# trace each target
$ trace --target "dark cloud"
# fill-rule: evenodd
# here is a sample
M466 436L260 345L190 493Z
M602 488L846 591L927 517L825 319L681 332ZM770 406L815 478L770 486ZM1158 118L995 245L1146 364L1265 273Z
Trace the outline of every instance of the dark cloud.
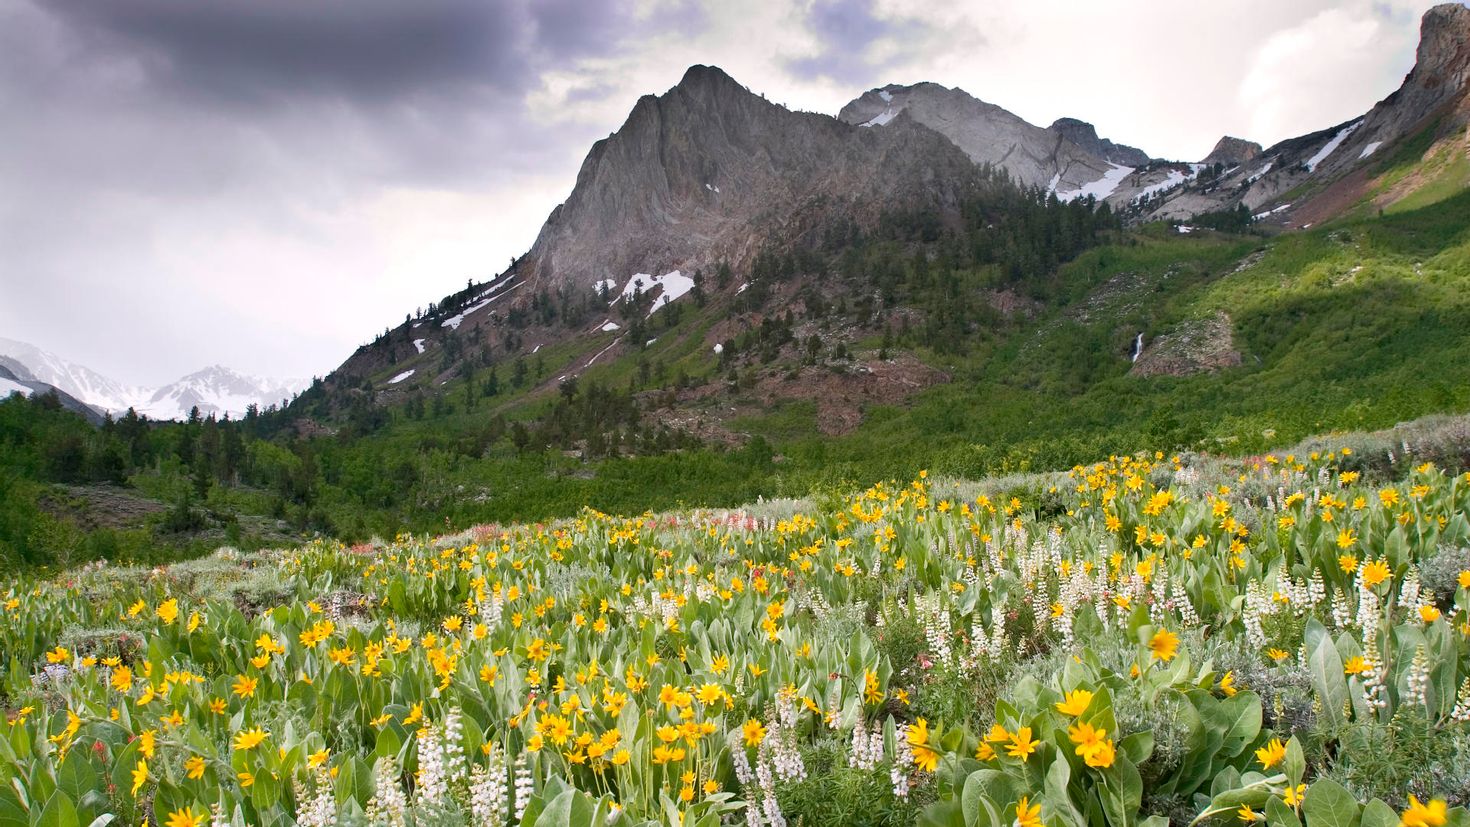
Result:
M640 25L625 4L522 0L223 0L110 0L101 2L44 1L46 8L101 50L131 53L152 81L210 103L258 105L276 103L311 95L337 96L358 105L374 105L414 96L445 97L476 90L507 94L520 93L536 82L540 71L559 62L612 52Z
M807 27L820 41L821 47L818 53L789 61L786 68L801 78L826 78L839 83L860 87L881 80L881 72L895 63L897 59L874 61L864 56L869 47L883 39L903 43L910 49L922 49L935 33L931 26L920 20L909 18L883 18L876 13L874 0L814 0L806 10Z

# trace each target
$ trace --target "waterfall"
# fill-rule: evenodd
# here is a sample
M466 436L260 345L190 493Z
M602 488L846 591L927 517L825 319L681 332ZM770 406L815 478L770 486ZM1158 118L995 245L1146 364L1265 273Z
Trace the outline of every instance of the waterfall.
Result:
M1136 363L1137 360L1141 354L1143 347L1143 341L1144 335L1141 331L1137 336L1131 358L1131 361Z

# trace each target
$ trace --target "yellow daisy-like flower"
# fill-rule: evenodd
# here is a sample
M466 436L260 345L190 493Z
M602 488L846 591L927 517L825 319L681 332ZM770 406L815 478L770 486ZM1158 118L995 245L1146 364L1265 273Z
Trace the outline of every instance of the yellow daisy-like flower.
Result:
M238 697L253 697L256 691L259 682L256 678L240 675L232 685L232 691Z
M759 720L751 718L742 726L742 733L745 745L749 747L758 746L764 739L766 735L766 729Z
M1074 717L1081 715L1091 703L1094 693L1084 689L1077 689L1066 693L1065 700L1054 704L1057 712Z
M1037 749L1040 743L1032 738L1032 729L1028 727L1021 727L1011 736L1011 742L1006 751L1009 756L1021 759L1023 761L1027 760Z
M1410 807L1401 815L1401 827L1443 827L1447 821L1447 805L1444 800L1433 799L1427 804L1421 803L1412 793L1409 797Z
M1360 574L1363 583L1371 589L1390 577L1391 572L1386 562L1382 560L1376 560L1363 564Z
M1040 815L1041 803L1031 803L1029 796L1021 796L1018 800L1016 807L1015 827L1042 827Z
M252 749L262 743L269 736L262 728L257 728L253 730L242 731L237 734L234 745L234 748L239 751L243 751Z
M200 827L206 820L196 816L191 809L187 808L174 811L169 815L166 823L166 827Z
M131 771L133 782L131 789L131 795L136 797L140 789L147 781L149 777L148 767L145 759L139 759L134 769Z
M1255 754L1263 769L1270 769L1283 761L1286 754L1286 747L1279 738L1272 738L1267 745L1256 750Z
M1167 630L1161 629L1153 635L1149 643L1152 659L1168 662L1176 656L1179 643L1179 639L1177 635Z

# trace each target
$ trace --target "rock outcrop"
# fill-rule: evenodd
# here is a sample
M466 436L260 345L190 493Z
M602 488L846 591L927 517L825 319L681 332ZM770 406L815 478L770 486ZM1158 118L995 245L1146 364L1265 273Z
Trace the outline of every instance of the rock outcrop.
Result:
M976 163L1004 169L1020 186L1043 186L1059 193L1079 191L1108 174L1115 164L1077 144L1062 133L1034 125L1003 108L974 97L963 90L932 83L921 83L909 86L891 85L869 91L845 105L837 116L841 121L882 132L904 115L948 138Z
M1234 344L1232 323L1228 315L1220 313L1206 319L1181 324L1155 341L1144 346L1130 370L1130 375L1144 377L1161 375L1180 376L1204 372L1212 372L1241 365L1242 357Z
M1147 164L1150 160L1149 156L1139 148L1114 143L1110 140L1100 138L1092 124L1077 119L1064 117L1053 122L1049 130L1060 135L1086 151L1111 163L1124 166L1137 167Z
M1209 165L1220 163L1227 167L1237 167L1252 161L1260 155L1263 150L1261 144L1230 136L1224 136L1217 143L1210 153L1200 162Z
M621 286L635 273L662 273L679 268L688 271L721 259L736 265L751 258L763 245L788 243L835 221L870 226L884 210L925 206L955 213L966 187L978 178L978 169L946 138L904 116L882 130L862 129L825 115L789 111L749 91L716 67L695 66L665 95L641 97L619 131L595 144L583 163L571 196L551 213L529 254L517 265L516 273L533 291L568 286L589 288L608 279Z

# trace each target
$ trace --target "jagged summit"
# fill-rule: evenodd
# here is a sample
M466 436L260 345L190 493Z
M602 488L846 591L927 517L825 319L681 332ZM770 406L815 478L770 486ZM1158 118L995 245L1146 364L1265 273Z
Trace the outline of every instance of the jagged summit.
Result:
M869 91L845 105L837 116L841 121L863 127L885 127L896 121L901 113L947 137L976 163L1003 168L1019 185L1047 187L1058 192L1077 190L1108 173L1113 165L1105 158L1079 146L1064 135L1034 125L1003 108L974 97L963 90L927 82L904 86L890 85Z
M1092 124L1075 118L1063 117L1054 121L1048 129L1066 138L1085 150L1115 164L1136 167L1145 165L1150 161L1150 157L1140 149L1115 143L1110 140L1100 138Z
M623 285L634 273L660 273L724 259L736 262L752 256L763 243L782 243L836 217L868 224L887 208L918 202L955 205L955 192L976 173L963 154L936 133L908 122L882 133L857 129L829 116L790 111L751 92L715 66L691 66L677 84L662 95L641 97L620 130L595 144L582 165L570 197L553 211L528 255L517 267L517 275L536 289L593 285L609 280Z
M1200 162L1207 165L1221 163L1228 167L1238 166L1253 160L1260 155L1263 149L1260 144L1240 138L1229 136L1224 136L1216 144L1209 154Z

